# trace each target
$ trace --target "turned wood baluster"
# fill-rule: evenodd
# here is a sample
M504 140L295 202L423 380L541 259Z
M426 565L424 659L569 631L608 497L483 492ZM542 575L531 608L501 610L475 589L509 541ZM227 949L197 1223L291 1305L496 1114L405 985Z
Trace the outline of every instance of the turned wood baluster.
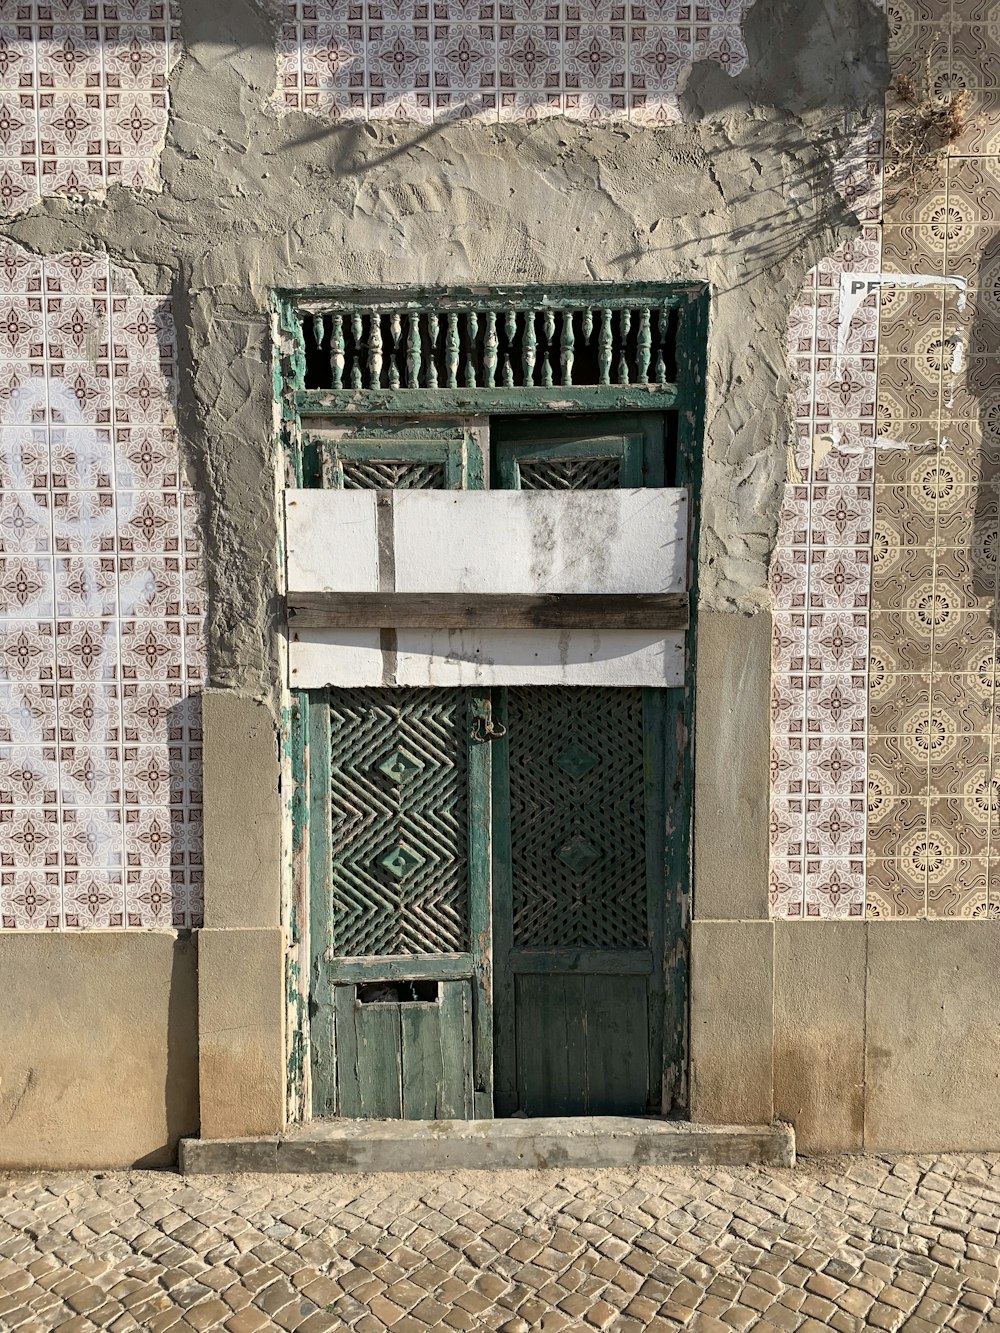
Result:
M369 387L373 389L379 388L383 363L383 342L381 330L381 316L379 311L373 309L370 313L368 352Z
M459 361L460 343L457 313L448 313L447 318L445 341L445 359L447 382L447 387L452 388L457 387L457 376Z
M669 309L665 306L659 311L658 324L659 339L654 371L655 382L659 385L666 385L667 377L665 357L665 348L669 327Z
M652 338L650 324L650 313L648 308L641 308L640 313L640 323L637 335L637 383L643 384L647 382L651 356Z
M599 384L604 385L609 385L613 343L612 318L612 312L606 308L601 310L601 325L598 337L598 354Z
M627 309L622 309L619 313L620 345L620 351L618 367L618 375L619 383L623 385L629 384L629 370L627 360L627 339L631 325L631 312Z
M534 386L534 371L536 362L537 342L535 327L535 311L524 311L524 328L522 342L523 383L527 387Z
M419 375L421 363L421 354L419 320L419 313L410 311L409 317L407 347L407 385L412 388L419 388Z
M550 307L546 307L543 316L543 328L546 344L542 366L542 381L543 387L552 387L553 379L551 360L555 330L555 319L554 312Z
M438 374L436 361L437 349L437 343L439 335L439 319L436 313L431 312L428 317L428 334L429 354L427 374L427 388L434 389L438 388Z
M474 389L477 385L476 355L477 349L478 327L478 315L474 310L467 313L467 324L468 346L465 369L465 379L466 387Z
M499 341L496 326L496 313L490 310L486 315L486 326L484 336L483 365L485 386L491 388L495 386L495 375L498 357L498 347Z
M363 327L361 311L352 312L351 323L353 346L352 373L351 372L352 388L362 388L361 363L361 349L363 345Z
M402 330L401 319L398 312L392 312L390 316L390 334L393 346L390 356L388 376L390 389L397 389L400 385L399 360L400 344Z
M563 310L561 318L562 322L561 326L560 357L562 372L562 385L567 386L572 385L572 374L574 362L574 343L573 314L571 310Z
M343 323L343 315L336 313L331 316L331 328L330 361L332 388L336 390L342 388L345 363Z

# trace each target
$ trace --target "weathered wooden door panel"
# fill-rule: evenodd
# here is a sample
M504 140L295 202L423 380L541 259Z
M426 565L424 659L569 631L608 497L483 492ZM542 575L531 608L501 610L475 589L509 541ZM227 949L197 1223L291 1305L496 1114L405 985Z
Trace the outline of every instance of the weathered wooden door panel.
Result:
M520 1110L527 1115L592 1115L635 1114L645 1109L649 1084L647 983L645 976L556 973L545 975L527 973L516 976L515 990L517 1077Z
M473 1118L473 1092L471 1058L471 982L465 981L442 982L406 983L372 983L335 986L334 999L338 1061L338 1114L349 1117L422 1119ZM434 1000L415 998L430 988L438 993Z

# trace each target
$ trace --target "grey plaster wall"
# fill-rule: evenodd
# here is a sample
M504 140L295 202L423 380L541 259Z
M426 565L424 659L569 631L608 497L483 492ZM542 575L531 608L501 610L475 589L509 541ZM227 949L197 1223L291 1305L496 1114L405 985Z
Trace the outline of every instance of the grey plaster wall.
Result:
M870 0L757 0L744 22L750 65L734 80L709 61L691 68L682 93L687 123L666 129L585 125L558 120L532 125L337 125L272 111L278 14L249 0L186 0L181 9L184 53L171 78L171 121L162 158L163 192L141 196L117 188L101 202L47 201L6 228L17 241L41 252L105 248L150 290L172 291L179 332L182 433L191 470L207 497L211 683L275 701L277 684L276 517L267 295L274 286L703 279L713 292L699 596L706 607L749 613L763 606L786 457L788 376L784 344L787 312L805 271L858 225L832 188L831 168L860 122L878 102L887 79L885 21Z

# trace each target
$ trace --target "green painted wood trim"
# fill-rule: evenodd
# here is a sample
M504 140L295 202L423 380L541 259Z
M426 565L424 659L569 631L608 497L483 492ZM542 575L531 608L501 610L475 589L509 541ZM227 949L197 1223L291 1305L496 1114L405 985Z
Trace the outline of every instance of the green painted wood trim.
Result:
M336 1103L336 1027L331 990L327 982L325 958L333 943L330 908L331 888L330 719L327 690L300 692L299 696L308 731L308 764L304 782L308 791L308 871L310 918L310 979L312 1096L313 1114L319 1116L331 1114Z
M563 972L585 972L600 975L652 974L654 970L654 958L651 950L583 949L560 948L556 949L515 949L510 952L510 968L516 974L549 974Z
M314 286L297 290L284 289L277 294L288 301L300 314L361 311L365 312L372 308L400 312L421 311L503 313L509 308L540 311L575 307L634 309L645 305L674 309L697 299L704 289L703 283L670 284L646 282L629 284L554 284L548 287L513 284L484 287L455 287L392 285L376 288L341 288Z
M679 390L675 384L630 386L595 386L440 389L356 390L299 390L295 395L295 404L302 418L310 419L310 428L316 429L316 418L329 416L378 415L411 415L423 413L459 413L471 415L548 413L559 414L605 411L668 410L676 405Z
M663 1111L685 1114L689 1106L690 930L692 894L697 890L693 882L692 839L694 812L694 712L696 704L698 573L701 493L710 298L707 288L698 299L681 312L677 341L678 378L683 390L678 405L678 436L675 484L689 489L689 591L692 621L688 630L684 689L668 691L666 702L666 730L667 808L681 816L667 823L665 852L666 902L664 975L665 981Z
M666 791L665 750L669 691L648 689L643 691L645 822L646 838L647 920L651 961L648 989L648 1031L649 1109L661 1109L663 1077L663 1034L666 1003L664 961L664 940L670 908L667 903L670 891L665 870Z
M291 834L287 851L288 894L283 896L288 925L289 948L286 954L286 1027L288 1039L287 1064L287 1090L289 1113L306 1113L308 1041L308 1003L310 962L308 936L309 886L308 807L306 773L306 699L294 691L283 714L282 740L285 747L283 773L290 779L286 802Z
M471 978L474 971L474 959L471 953L454 954L401 955L347 958L332 958L323 965L322 977L328 986L359 982L409 980L450 980Z
M493 1117L494 1059L493 1016L492 877L491 837L492 811L492 754L494 742L473 740L473 726L492 705L490 690L472 689L467 692L467 734L470 738L468 755L469 881L469 935L474 968L472 1004L472 1058L475 1118L488 1119Z
M493 920L494 982L493 999L494 1021L494 1092L495 1114L508 1117L518 1109L517 1085L514 975L510 965L513 945L512 896L512 859L509 790L509 748L506 735L491 744L493 816ZM508 694L506 689L494 689L493 694L493 713L495 721L506 729L508 721Z

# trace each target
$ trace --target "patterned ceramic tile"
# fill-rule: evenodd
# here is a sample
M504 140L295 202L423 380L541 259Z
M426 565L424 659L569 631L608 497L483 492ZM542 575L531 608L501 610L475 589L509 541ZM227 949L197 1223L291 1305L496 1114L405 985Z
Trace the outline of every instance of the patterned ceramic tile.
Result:
M92 256L62 256L36 264L11 246L0 257L0 358L23 386L0 409L0 835L0 929L191 926L200 924L202 874L199 691L205 679L204 596L200 565L200 505L183 480L172 406L176 356L169 304L138 292L131 276Z
M171 0L140 4L67 5L61 12L46 5L16 4L6 0L0 6L0 213L10 215L25 210L44 197L59 194L82 195L101 192L118 182L140 190L158 188L157 155L168 125L167 76L178 52L176 17Z
M425 123L460 118L513 121L559 114L582 120L630 120L647 125L668 124L681 119L676 91L680 74L695 60L713 60L734 76L747 61L740 23L750 0L722 0L696 9L664 0L433 0L285 0L287 17L279 39L278 105L287 110L302 110L335 119L406 119ZM4 132L14 139L18 109L10 106L7 130L0 107L0 148Z

